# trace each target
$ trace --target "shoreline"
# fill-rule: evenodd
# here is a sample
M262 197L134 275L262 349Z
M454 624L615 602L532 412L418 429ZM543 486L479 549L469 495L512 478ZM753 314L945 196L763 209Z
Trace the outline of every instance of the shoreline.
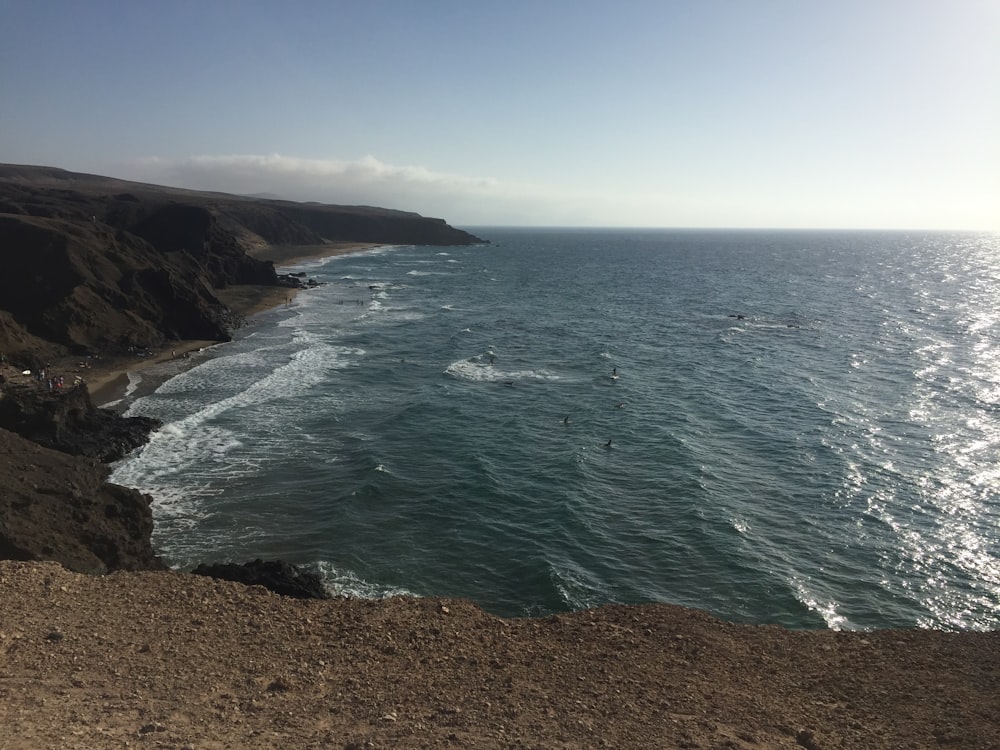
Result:
M299 264L303 262L365 251L384 246L386 243L334 242L317 245L285 246L270 246L248 251L248 255L258 260L271 261L277 270Z
M144 357L123 357L91 359L84 362L64 360L56 365L56 369L81 377L87 386L94 404L100 408L116 408L126 397L146 395L172 376L198 363L189 356L228 342L209 340L184 340L174 341ZM259 315L293 303L296 296L305 289L297 287L254 285L233 285L224 289L215 290L216 296L235 313L249 320ZM370 250L382 245L374 243L352 243L341 242L320 245L263 248L252 253L257 259L273 261L279 272L309 260L316 260ZM140 387L133 392L128 391L133 376L170 363L184 364L174 372L170 372L166 378L154 377L150 381L154 388Z

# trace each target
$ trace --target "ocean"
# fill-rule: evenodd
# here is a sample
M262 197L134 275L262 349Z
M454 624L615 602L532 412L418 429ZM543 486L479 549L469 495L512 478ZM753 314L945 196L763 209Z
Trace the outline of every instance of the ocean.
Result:
M164 381L152 393L132 398L127 413L164 420L150 442L114 467L112 481L141 489L154 497L154 545L171 565L185 570L200 562L277 557L319 570L334 593L352 596L464 597L501 616L534 616L617 603L663 602L700 608L728 620L810 628L857 629L912 627L983 630L1000 628L1000 235L942 232L476 229L492 245L467 247L386 247L297 265L323 284L252 320L232 342L205 350L185 371L142 374Z

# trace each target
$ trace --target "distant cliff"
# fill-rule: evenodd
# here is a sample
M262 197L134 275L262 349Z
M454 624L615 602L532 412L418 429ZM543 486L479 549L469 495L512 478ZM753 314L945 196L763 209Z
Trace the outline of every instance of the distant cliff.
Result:
M279 284L273 266L246 253L270 245L309 245L347 241L393 244L455 245L481 243L479 239L440 220L389 209L306 204L163 187L37 166L0 165L0 350L15 361L33 362L60 353L113 353L133 347L157 347L171 339L228 340L231 316L214 291L235 284Z

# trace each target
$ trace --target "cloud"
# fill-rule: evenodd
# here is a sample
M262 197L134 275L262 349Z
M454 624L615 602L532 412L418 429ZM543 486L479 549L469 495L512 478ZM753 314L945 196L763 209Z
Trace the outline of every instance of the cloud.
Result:
M389 164L371 156L352 161L306 159L276 154L266 155L206 155L175 159L152 157L131 162L123 168L125 178L186 188L347 205L372 205L411 211L441 218L458 225L580 223L576 202L557 192L533 185L504 183L490 177L475 177L437 172L423 166L401 166Z

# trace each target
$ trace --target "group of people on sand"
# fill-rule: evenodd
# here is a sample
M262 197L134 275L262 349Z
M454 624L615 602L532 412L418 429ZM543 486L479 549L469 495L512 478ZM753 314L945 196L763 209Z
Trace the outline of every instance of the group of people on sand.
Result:
M66 388L66 379L64 375L52 375L49 370L50 365L37 370L33 373L29 370L22 371L22 375L33 376L34 380L41 386L43 386L49 391L59 392ZM81 376L76 376L73 381L72 385L77 385L82 382Z

